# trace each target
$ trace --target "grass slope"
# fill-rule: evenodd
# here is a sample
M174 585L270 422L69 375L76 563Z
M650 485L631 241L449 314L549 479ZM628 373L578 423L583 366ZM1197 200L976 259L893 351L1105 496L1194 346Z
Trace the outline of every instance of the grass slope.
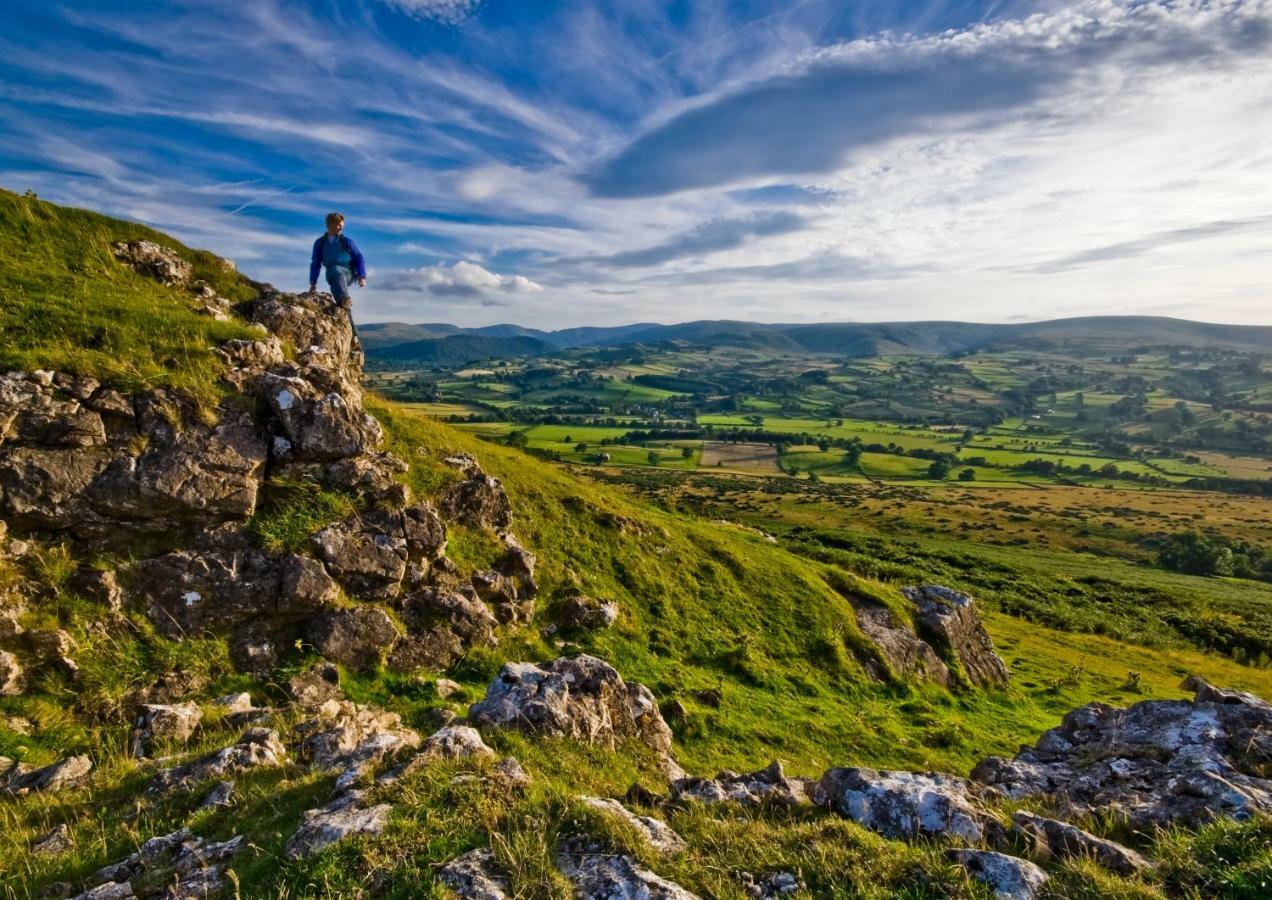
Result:
M148 227L41 201L33 196L0 190L0 256L5 260L6 274L0 285L0 370L50 369L94 376L132 388L167 386L181 388L202 399L212 398L219 362L210 349L227 339L259 336L241 322L219 322L195 312L192 300L184 291L163 286L135 272L115 259L110 244L119 241L152 240L174 249L194 267L194 277L205 280L221 295L238 302L256 294L243 277L224 268L218 258L204 251L195 251Z

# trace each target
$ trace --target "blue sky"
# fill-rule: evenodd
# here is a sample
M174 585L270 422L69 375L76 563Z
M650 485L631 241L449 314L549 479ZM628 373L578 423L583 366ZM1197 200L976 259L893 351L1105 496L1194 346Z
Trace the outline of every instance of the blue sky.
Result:
M528 2L524 0L150 0L144 3L7 0L0 42L0 185L146 222L235 259L246 273L288 289L304 289L308 247L328 210L340 209L370 261L370 285L354 296L359 320L509 322L546 327L725 318L783 322L926 319L1003 321L1131 312L1272 325L1272 0L788 0L780 2Z

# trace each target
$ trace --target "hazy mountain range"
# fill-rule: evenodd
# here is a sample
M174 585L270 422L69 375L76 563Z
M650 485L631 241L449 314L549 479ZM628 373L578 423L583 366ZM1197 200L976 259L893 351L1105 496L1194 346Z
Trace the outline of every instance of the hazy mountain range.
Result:
M1272 326L1224 325L1161 317L1109 316L1076 318L1013 324L984 324L949 321L877 323L790 324L708 320L666 325L643 323L612 327L585 327L546 331L508 324L469 329L447 324L370 323L358 329L369 359L376 362L451 365L495 357L545 356L566 349L674 342L693 347L733 346L763 349L778 353L809 353L859 357L894 354L941 355L979 350L1028 349L1088 350L1093 353L1127 352L1142 347L1193 347L1272 353Z

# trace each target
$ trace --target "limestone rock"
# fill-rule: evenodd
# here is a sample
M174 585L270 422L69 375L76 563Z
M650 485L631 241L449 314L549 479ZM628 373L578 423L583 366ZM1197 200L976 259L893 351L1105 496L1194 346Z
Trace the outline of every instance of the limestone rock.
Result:
M347 791L324 807L305 811L300 827L288 840L284 853L287 859L298 859L311 857L331 845L348 837L358 835L379 835L386 825L392 808L388 803L368 807L364 805L364 793L359 791Z
M1123 816L1132 828L1143 830L1173 822L1196 823L1220 816L1244 818L1272 808L1272 781L1262 776L1272 757L1272 708L1257 697L1230 692L1223 703L1205 699L1189 701L1149 700L1121 710L1097 702L1069 712L1058 726L1043 734L1034 747L1023 750L1010 760L994 757L982 761L972 772L972 777L1009 797L1048 796L1072 814L1105 813ZM1216 697L1215 689L1197 684L1198 697Z
M18 797L33 792L53 792L79 786L86 780L93 764L89 757L81 755L69 757L47 766L27 772L10 773L8 780L0 785L0 789Z
M580 594L573 594L562 603L557 616L559 624L564 628L573 629L600 630L611 626L618 620L619 610L617 603L597 599Z
M619 898L630 898L642 900L696 900L696 895L642 867L631 857L624 854L614 854L602 845L576 838L565 841L557 856L557 866L574 885L576 896L582 900L615 900Z
M855 608L855 614L860 628L864 635L869 638L887 663L893 677L928 679L948 688L950 675L947 667L932 648L915 634L907 625L898 622L892 612L885 607L868 605Z
M793 807L808 801L805 785L802 781L786 777L781 762L775 761L764 769L746 775L725 770L712 779L688 777L672 781L672 799L713 803L732 802L746 806L769 805Z
M99 887L114 884L126 885L133 881L166 882L168 887L160 897L183 900L214 895L222 886L222 868L244 845L244 837L238 836L223 842L210 841L194 834L186 827L170 833L150 838L134 853L122 860L98 870L90 879L90 883L100 883Z
M398 641L388 658L388 667L394 672L408 674L422 670L435 671L445 670L463 656L464 644L451 629L443 627L433 627L416 634L407 635Z
M485 474L473 457L463 454L444 460L460 471L463 477L445 490L439 505L447 518L467 525L499 529L507 527L511 520L511 507L507 496L499 480Z
M204 809L220 807L227 807L232 805L234 795L235 785L234 781L221 781L216 784L200 805L200 809Z
M506 900L510 889L508 881L499 871L492 852L487 849L475 849L455 858L440 871L439 880L464 900Z
M662 854L673 854L683 851L687 846L684 840L664 822L654 818L633 813L616 800L589 796L581 796L580 800L584 805L605 815L618 819L638 831L655 850Z
M997 852L974 849L955 849L947 850L947 856L953 861L964 867L973 878L990 886L999 900L1030 900L1038 896L1048 880L1048 876L1036 865L1028 861Z
M37 839L31 846L31 853L39 855L55 855L71 849L73 845L70 828L63 822L49 832Z
M1031 841L1039 854L1064 859L1082 857L1092 858L1106 868L1120 875L1129 876L1151 868L1153 864L1136 852L1115 842L1100 838L1073 825L1046 818L1024 810L1019 810L1012 816L1016 831Z
M804 884L796 874L789 872L774 872L761 877L752 876L748 873L741 873L743 880L746 884L746 891L748 895L756 900L779 900L804 890Z
M445 678L439 678L434 683L434 689L438 697L443 700L452 699L456 699L463 700L466 696L466 692L462 686L453 680Z
M442 627L456 634L465 645L496 645L495 631L499 623L486 605L475 593L463 593L435 587L426 587L406 597L402 604L402 613L412 633L427 632L430 628Z
M317 768L330 771L341 770L336 786L338 791L368 778L377 765L405 751L420 746L420 737L416 732L403 726L399 715L375 708L346 701L329 700L320 707L318 716L297 726L296 732L303 737L299 754Z
M377 421L362 409L360 393L352 383L337 379L330 389L320 385L326 373L292 367L293 374L267 373L258 382L270 408L277 437L272 448L274 457L289 460L331 461L360 455L373 450L382 441L383 433Z
M430 759L463 759L475 757L492 757L496 754L482 739L480 733L470 726L458 725L450 725L440 729L425 740L420 752L419 757Z
M184 550L139 562L136 568L138 593L145 603L149 617L163 634L174 638L206 632L225 632L253 622L263 622L272 627L308 619L332 606L338 594L337 586L318 561L292 554L272 555L251 547L230 549Z
M202 712L197 704L188 702L179 704L142 704L131 736L131 753L137 757L149 756L157 740L183 744L192 737L202 718Z
M380 663L400 635L391 617L382 609L371 607L338 610L315 619L306 628L308 639L323 656L352 669L369 669Z
M0 696L15 696L21 694L25 686L25 673L16 656L8 651L0 650Z
M114 571L86 567L78 570L68 583L68 587L74 591L106 605L111 612L118 612L122 609L123 593Z
M990 837L998 837L1001 826L975 803L975 786L964 779L944 774L895 771L880 771L864 768L832 768L825 773L813 792L812 800L888 838L948 837L979 843Z
M405 487L397 481L397 476L405 473L409 468L405 462L388 452L376 451L331 462L323 470L322 482L330 489L359 495L369 500L397 508L405 507L408 497Z
M117 242L111 246L116 257L139 273L167 285L183 285L189 282L193 275L193 268L176 251L147 240L128 242Z
M136 896L129 882L118 883L114 882L108 882L76 895L70 900L127 900Z
M939 648L945 650L958 660L973 685L984 688L1005 685L1010 678L1005 664L995 651L992 641L984 628L974 601L968 595L935 585L902 588L903 594L916 606L919 631Z
M301 674L293 676L288 680L288 692L298 705L305 706L318 706L330 700L342 699L343 693L339 684L339 670L330 663L321 663Z
M214 779L223 780L228 776L265 766L281 766L287 761L287 753L274 729L253 728L246 731L236 743L188 763L162 770L153 778L147 789L153 793L166 793L176 790L188 790L200 782Z
M665 757L670 757L672 736L649 690L643 685L626 683L612 666L595 657L581 655L573 658L560 658L547 663L507 663L488 687L485 698L470 708L469 717L475 724L511 728L535 734L564 736L610 747L627 737L635 737Z

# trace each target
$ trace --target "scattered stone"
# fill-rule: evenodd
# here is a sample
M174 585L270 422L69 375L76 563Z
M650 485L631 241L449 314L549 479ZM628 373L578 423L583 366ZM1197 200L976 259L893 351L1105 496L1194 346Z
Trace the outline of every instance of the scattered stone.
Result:
M113 612L119 612L122 607L123 593L115 572L91 567L83 567L76 572L69 581L68 586L71 590L104 604Z
M79 668L71 656L78 650L77 644L67 631L60 629L29 631L25 636L26 643L32 654L43 664L57 666L74 678L78 676Z
M619 614L618 605L611 601L605 601L579 594L568 597L562 604L557 617L563 628L596 630L608 628L616 622Z
M596 657L582 655L572 658L559 658L548 663L506 663L488 688L484 699L470 707L469 718L477 725L512 728L534 734L561 736L612 747L624 738L635 737L664 757L670 760L672 736L649 689L642 685L626 683L612 666Z
M41 855L55 855L66 851L72 848L73 844L69 827L64 823L57 826L50 832L37 839L31 846L31 853Z
M277 653L273 640L248 634L242 636L230 643L230 655L235 668L240 672L258 677L265 677L275 669L278 663Z
M436 680L434 685L437 696L441 699L446 700L452 699L461 700L466 697L466 692L463 687L456 682L452 680L444 678L440 678Z
M323 808L309 810L304 813L301 825L288 840L284 853L287 859L307 858L317 854L327 847L350 836L380 834L386 825L392 808L388 803L369 807L363 806L364 792L353 790L344 793Z
M389 655L387 663L390 670L403 675L423 670L436 671L447 669L464 655L464 645L459 636L447 627L432 627L424 630L420 633L405 636L398 641Z
M1046 796L1072 815L1108 814L1122 817L1132 829L1144 830L1174 822L1199 823L1221 815L1241 819L1272 808L1272 780L1263 777L1272 756L1272 707L1255 696L1232 692L1219 693L1205 682L1196 684L1197 695L1225 700L1148 700L1122 710L1096 702L1067 713L1059 726L1044 733L1032 748L1026 748L1010 760L992 756L978 764L971 777L1010 798Z
M93 767L92 761L86 756L81 755L66 758L56 763L27 772L10 771L9 779L0 788L15 796L20 796L33 792L52 792L77 787L85 781Z
M779 900L803 890L805 886L798 876L790 872L775 872L759 877L743 872L741 875L747 894L756 900Z
M964 779L938 773L920 773L897 771L878 771L866 768L832 768L825 773L812 792L812 800L888 838L951 837L977 843L998 835L1001 825L974 802L975 786Z
M213 895L222 887L222 867L244 845L244 838L239 836L223 842L210 841L193 834L189 829L183 828L168 834L154 837L143 843L137 852L122 860L97 871L90 879L90 883L111 884L129 884L134 881L157 882L168 881L166 890L159 896L173 900L193 900Z
M604 846L576 837L565 841L557 856L557 866L574 885L576 896L582 900L615 900L619 898L638 898L642 900L696 900L696 895L642 867L631 857L624 854L615 854Z
M150 755L156 743L162 740L182 745L192 737L202 718L202 712L196 703L188 702L174 705L146 704L141 706L131 737L131 755L141 758Z
M511 789L521 789L528 786L533 782L531 777L514 757L509 756L501 759L491 770L496 780L504 786Z
M616 800L589 796L581 796L580 800L583 804L606 815L619 819L640 833L649 844L661 854L668 855L683 851L687 846L684 840L667 824L657 819L633 813Z
M968 595L935 585L926 585L919 587L904 587L901 592L917 607L919 631L939 649L944 650L958 660L971 683L977 687L993 687L1008 684L1009 675L1006 665L995 651L992 641L982 623L974 600Z
M314 619L307 628L307 635L310 641L323 656L352 669L366 670L378 665L399 637L399 631L393 620L384 610L373 607L358 607L351 609L344 609Z
M129 882L118 883L114 882L108 882L74 896L71 900L125 900L136 896Z
M253 712L255 710L250 693L245 691L212 699L211 703L223 716Z
M506 900L510 888L507 879L500 874L492 852L488 849L475 849L456 858L446 865L439 874L439 880L464 900Z
M114 256L141 274L154 279L165 285L183 285L189 282L193 275L193 267L175 251L150 241L143 240L131 242L117 242L112 245Z
M792 807L808 802L806 786L802 781L786 777L780 761L775 761L764 769L746 775L724 770L713 779L690 777L674 780L671 786L673 799L713 803L734 802L745 806L770 805Z
M986 850L952 848L947 851L947 856L953 861L965 868L971 877L990 886L999 900L1031 900L1037 896L1048 880L1046 873L1036 865L1028 861L1001 853Z
M1024 810L1018 810L1013 817L1016 832L1031 840L1037 853L1062 859L1081 857L1092 858L1106 868L1120 875L1129 876L1152 868L1152 863L1136 852L1115 842L1100 838L1073 825L1046 818Z
M330 700L341 699L344 695L339 683L339 672L335 665L324 661L301 675L292 676L288 681L288 692L296 703L302 706L316 707Z
M419 757L429 759L463 759L475 757L492 757L496 754L482 739L480 733L472 727L463 725L450 725L442 728L426 739L420 751Z
M166 793L176 790L187 790L201 782L228 776L266 766L280 766L287 762L287 754L275 730L263 728L251 728L244 733L236 743L189 763L162 770L152 780L147 789L150 793Z
M0 696L16 696L22 693L25 687L25 673L16 656L9 652L0 650Z
M217 783L204 800L200 806L201 809L220 807L227 807L232 805L235 787L234 781L223 781Z

